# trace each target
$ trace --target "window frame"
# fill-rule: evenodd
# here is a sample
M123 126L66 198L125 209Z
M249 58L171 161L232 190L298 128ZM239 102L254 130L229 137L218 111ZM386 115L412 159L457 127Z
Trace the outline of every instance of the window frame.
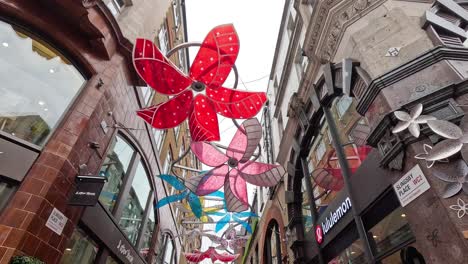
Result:
M140 252L141 247L144 241L144 232L148 225L150 209L156 202L156 189L152 180L152 175L149 169L147 160L141 155L141 151L125 133L119 130L115 132L110 142L117 137L119 137L127 143L134 151L132 158L131 158L126 172L122 180L121 188L117 197L116 202L112 211L108 210L99 199L98 202L113 220L129 244L132 245L136 252ZM140 163L143 167L148 180L150 189L142 217L142 222L139 228L137 238L135 244L128 239L127 235L120 225L120 219L123 213L125 202L130 195L130 190L132 187L133 181L135 178L137 168ZM154 219L153 236L158 233L156 232L158 223L158 211L153 209ZM114 151L110 143L106 150L105 155L107 155L110 151ZM100 167L104 164L106 158L103 158ZM150 249L154 246L154 242L150 242Z

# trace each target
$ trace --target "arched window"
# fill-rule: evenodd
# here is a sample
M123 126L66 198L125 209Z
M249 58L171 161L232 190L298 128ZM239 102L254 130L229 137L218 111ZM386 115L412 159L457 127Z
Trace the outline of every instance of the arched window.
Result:
M0 86L0 135L23 140L38 146L43 146L69 106L85 82L84 78L76 68L59 52L43 41L7 23L0 21L0 78L3 82Z
M168 233L163 233L161 237L158 257L156 263L161 264L173 264L177 263L176 249L175 247L174 238Z
M281 247L280 232L278 224L275 220L272 220L268 226L265 238L264 249L264 254L263 252L264 259L264 263L269 264L281 264L282 257L281 254Z

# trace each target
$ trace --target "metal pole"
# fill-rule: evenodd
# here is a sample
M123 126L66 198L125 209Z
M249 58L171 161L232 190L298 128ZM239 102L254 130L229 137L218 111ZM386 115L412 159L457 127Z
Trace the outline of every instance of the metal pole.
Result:
M303 176L306 180L305 181L305 185L307 193L310 206L312 221L312 230L314 233L314 228L316 225L318 217L318 215L315 204L315 199L314 197L312 184L309 177L309 173L306 159L305 158L301 158L301 163ZM327 264L324 260L320 245L318 243L316 239L314 239L314 245L316 246L318 254L319 262L321 264Z
M352 174L347 161L341 142L337 127L334 119L328 107L323 107L324 114L329 127L330 134L332 138L332 143L335 149L336 154L343 176L344 183L350 199L352 206L351 207L354 219L358 232L360 238L364 246L364 250L368 263L375 263L372 252L364 226L361 217L358 213L357 209L356 204L351 186L350 178Z

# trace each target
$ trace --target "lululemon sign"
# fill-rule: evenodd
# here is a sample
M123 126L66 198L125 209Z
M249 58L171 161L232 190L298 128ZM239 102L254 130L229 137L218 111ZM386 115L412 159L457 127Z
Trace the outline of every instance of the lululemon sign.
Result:
M323 231L321 226L319 224L317 227L316 225L315 231L315 235L317 243L320 244L323 242Z
M347 197L335 210L331 210L329 216L325 217L325 221L323 222L315 228L316 239L319 244L323 242L324 236L326 234L330 231L335 224L339 222L342 217L351 209L351 201L349 197Z

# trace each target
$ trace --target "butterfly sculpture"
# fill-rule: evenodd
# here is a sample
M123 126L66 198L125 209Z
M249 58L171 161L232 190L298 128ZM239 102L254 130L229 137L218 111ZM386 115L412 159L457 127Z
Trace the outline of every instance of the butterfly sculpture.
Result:
M213 145L206 142L191 142L191 150L202 163L206 165L214 168L204 174L197 177L192 177L185 182L186 186L196 194L201 196L210 194L218 190L224 186L225 201L227 210L233 212L240 212L248 209L247 182L257 186L271 187L276 185L286 172L283 167L279 165L257 162L251 159L260 141L262 133L262 128L257 118L245 120L239 128L227 148L226 153L222 152Z
M168 204L186 199L194 215L198 218L203 218L203 211L202 204L199 197L190 190L186 188L183 182L176 177L172 175L163 174L163 175L158 176L163 180L172 186L176 190L180 192L163 198L157 202L156 207L158 209ZM224 198L224 194L221 192L215 192L210 194L210 196L216 196L220 198Z
M205 259L211 259L213 263L214 262L218 260L222 262L230 262L236 260L239 256L239 254L218 253L215 249L214 247L210 247L209 249L204 252L199 252L201 251L196 250L192 253L184 253L185 256L188 261L198 263L204 260Z
M239 50L239 41L237 33L232 24L218 26L210 31L203 42L190 68L189 77L183 73L167 58L161 52L150 40L137 39L134 47L133 56L134 66L139 75L147 84L158 92L173 97L166 102L140 110L136 113L154 127L158 129L166 129L176 127L188 118L192 141L220 141L217 113L227 118L242 119L254 117L263 106L267 99L265 92L254 92L240 91L222 87L236 61Z

